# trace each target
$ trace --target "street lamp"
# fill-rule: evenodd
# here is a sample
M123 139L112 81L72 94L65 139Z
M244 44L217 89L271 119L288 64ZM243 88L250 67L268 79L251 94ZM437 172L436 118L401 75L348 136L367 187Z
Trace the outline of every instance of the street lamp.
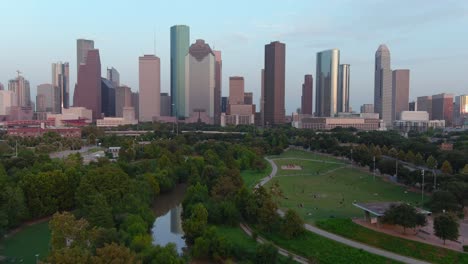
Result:
M35 254L36 262L36 264L38 264L38 260L39 254Z

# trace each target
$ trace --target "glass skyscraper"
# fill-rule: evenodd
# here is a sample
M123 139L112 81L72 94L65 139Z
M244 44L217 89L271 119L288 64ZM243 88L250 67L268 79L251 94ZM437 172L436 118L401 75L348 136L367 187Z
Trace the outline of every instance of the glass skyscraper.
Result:
M339 88L338 81L339 72L340 52L338 49L332 49L317 53L316 80L316 116L323 117L333 117L338 111L338 92Z
M394 108L393 95L392 76L390 51L386 45L381 44L375 54L375 69L374 104L374 109L376 113L379 113L380 117L384 122L387 127L391 127L395 118Z
M338 100L338 112L349 112L349 97L350 75L350 65L348 64L341 64L339 67L339 79Z
M188 53L190 42L190 30L188 26L184 25L176 25L171 27L170 32L170 50L171 84L171 102L172 106L171 108L172 116L185 117L186 109L185 110L186 102L186 98L185 61L186 56Z

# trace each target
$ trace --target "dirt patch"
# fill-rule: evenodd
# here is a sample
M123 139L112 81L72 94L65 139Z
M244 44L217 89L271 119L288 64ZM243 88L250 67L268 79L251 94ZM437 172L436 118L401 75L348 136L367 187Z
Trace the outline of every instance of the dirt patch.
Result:
M292 164L288 164L286 165L282 165L281 168L283 170L302 170L302 167L298 165Z

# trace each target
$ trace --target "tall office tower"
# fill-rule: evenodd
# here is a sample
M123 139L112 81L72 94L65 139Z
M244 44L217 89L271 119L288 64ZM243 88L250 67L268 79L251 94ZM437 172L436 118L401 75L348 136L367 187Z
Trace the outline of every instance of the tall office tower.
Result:
M244 78L240 76L231 76L233 77L229 77L229 104L244 104Z
M37 86L36 107L36 111L39 112L48 112L55 113L56 107L56 94L56 90L53 84L42 84Z
M363 113L375 113L374 109L374 105L372 104L363 104L360 108L360 112Z
M339 71L338 84L339 82L338 93L337 101L338 107L338 112L350 112L349 102L349 98L350 76L350 65L348 64L340 64L339 67Z
M89 50L93 50L94 48L94 41L92 40L81 39L77 39L77 76L79 73L79 69L81 64L85 64L87 61L87 54Z
M442 94L433 95L432 98L432 118L435 120L445 120L446 127L451 127L453 124L453 95L451 94L442 93Z
M245 92L244 95L244 104L251 105L253 104L253 93L251 92Z
M12 106L16 106L16 96L14 92L12 91L0 90L0 116L6 116L10 114L10 109Z
M18 77L9 81L8 87L9 91L13 91L16 95L16 99L17 101L14 105L21 107L31 107L30 90L30 85L28 80L27 80L22 76L18 76Z
M188 97L186 99L186 107L184 115L189 116L195 114L200 111L204 111L212 120L214 117L214 102L215 76L215 56L210 47L204 40L199 39L189 47L189 52L186 57L186 64L185 68L186 72L186 89Z
M183 117L187 117L184 115L188 112L186 109L187 94L186 87L186 57L189 51L190 39L190 30L188 26L184 25L176 25L171 27L170 32L170 39L171 45L170 52L171 84L172 116Z
M145 55L139 58L139 120L143 122L153 121L154 117L160 117L160 58L154 55Z
M222 113L226 113L228 108L228 97L222 97L221 100L221 111Z
M412 111L416 111L417 107L417 102L415 101L411 101L413 102L409 102L409 109L407 110Z
M216 125L220 125L221 123L221 105L222 83L222 62L221 51L213 50L213 52L215 56L215 80L214 101L214 124Z
M264 122L268 125L285 123L285 44L278 41L265 45L264 82Z
M116 92L115 88L113 84L110 80L103 78L101 78L101 97L102 113L103 113L105 117L114 117L116 116L116 112L115 101Z
M264 116L265 112L264 107L265 107L264 92L264 83L265 85L264 78L264 69L261 69L261 95L259 104L260 106L260 114L261 120L260 124L263 126L265 125L265 121Z
M132 92L132 107L134 107L135 115L135 117L138 121L139 119L139 92Z
M120 85L120 75L118 71L113 67L109 68L107 68L107 79L113 83L114 87L119 87Z
M316 80L316 116L321 117L333 117L339 112L338 103L338 94L339 84L338 86L339 73L340 51L337 49L330 49L332 50L327 50L317 53Z
M455 97L454 112L454 123L458 126L464 126L468 125L468 95L461 95Z
M0 84L0 91L3 91L4 90L4 86L1 82Z
M132 107L132 95L131 88L127 86L118 86L120 87L116 87L115 94L115 105L116 117L123 117L123 109L126 107Z
M171 98L169 94L167 93L161 93L161 116L170 116L171 114Z
M432 96L420 96L422 97L417 97L417 103L416 108L417 106L417 111L424 111L428 112L429 116L429 120L433 120L432 109Z
M393 70L392 77L393 102L394 110L393 109L395 119L400 119L400 115L402 111L409 111L409 90L410 74L410 70L404 69Z
M61 113L63 108L69 108L70 105L69 100L69 87L70 83L69 72L69 63L67 62L63 63L60 62L52 64L52 84L57 92L56 95L54 113Z
M302 85L301 107L301 114L310 115L314 114L313 113L313 106L312 108L313 102L313 78L311 74L309 74L304 76L304 82Z
M393 108L394 103L393 98L392 76L390 52L385 44L381 44L377 50L375 54L375 72L374 87L374 110L379 113L380 117L388 128L393 126L393 121L395 118Z
M74 107L84 107L93 111L93 120L101 118L102 109L101 92L101 65L100 61L99 50L95 49L87 51L86 63L80 65L77 82L75 86L74 95Z

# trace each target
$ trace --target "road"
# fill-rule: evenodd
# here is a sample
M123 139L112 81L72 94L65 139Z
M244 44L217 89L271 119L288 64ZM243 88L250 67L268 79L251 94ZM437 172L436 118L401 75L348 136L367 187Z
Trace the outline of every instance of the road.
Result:
M370 253L382 256L387 258L405 263L414 264L430 264L426 262L401 255L391 252L374 247L351 240L334 234L323 230L309 224L305 224L305 229L316 234L349 246L366 251ZM272 165L272 171L270 175L262 179L259 184L256 185L256 188L258 185L262 186L266 184L271 179L276 176L278 169L276 164L272 159L264 158ZM278 213L283 216L284 212L278 209Z
M83 158L83 162L86 164L90 163L89 162L97 160L98 156L100 157L104 157L105 155L104 151L102 150L95 152L90 152L91 149L98 148L94 145L90 145L92 146L84 146L80 149L78 150L67 150L58 152L54 152L49 154L50 158L59 158L61 159L67 157L72 154L79 153L80 153Z

